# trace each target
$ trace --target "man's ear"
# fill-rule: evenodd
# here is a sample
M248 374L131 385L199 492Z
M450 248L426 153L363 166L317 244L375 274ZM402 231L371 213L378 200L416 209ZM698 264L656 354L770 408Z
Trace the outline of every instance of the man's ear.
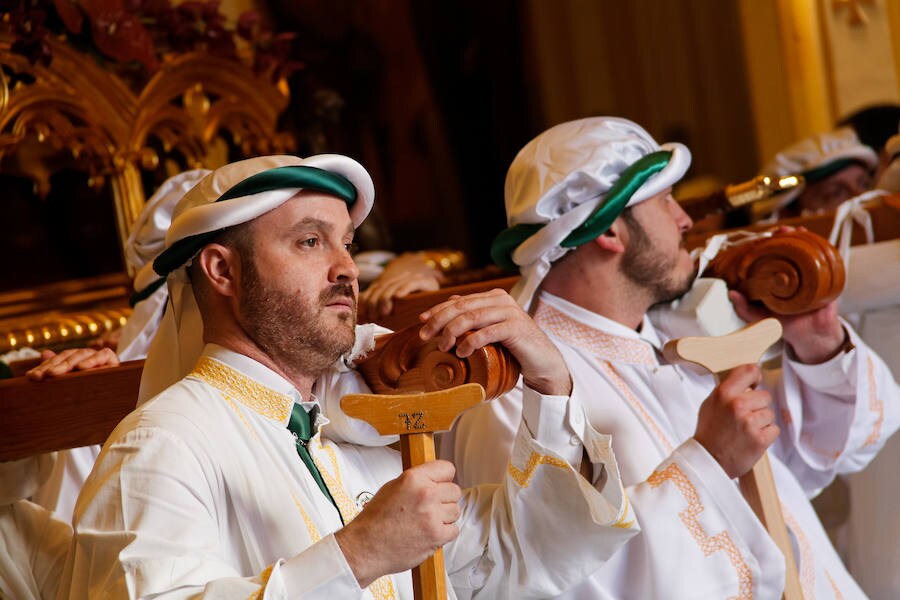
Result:
M211 290L223 296L232 297L236 295L239 287L240 267L240 258L234 249L220 244L213 243L205 246L194 260Z
M594 240L599 247L605 251L613 253L623 253L627 244L628 236L627 228L623 219L619 216L608 229Z

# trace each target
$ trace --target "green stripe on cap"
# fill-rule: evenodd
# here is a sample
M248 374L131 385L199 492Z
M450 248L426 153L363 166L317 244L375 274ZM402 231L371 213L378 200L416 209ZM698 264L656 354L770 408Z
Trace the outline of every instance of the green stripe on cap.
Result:
M147 286L143 289L133 294L129 299L129 305L133 308L140 302L148 298L158 289L167 282L166 281L165 277L160 277Z
M581 225L571 232L560 244L564 247L576 247L594 239L606 231L624 210L634 193L651 177L665 168L671 157L671 151L657 151L643 157L625 169L607 193L604 200ZM519 268L512 260L512 254L519 245L545 226L545 224L521 224L506 229L497 236L492 244L491 251L492 258L497 265L513 272Z
M215 202L220 202L275 190L294 188L313 190L333 195L345 201L350 208L357 201L357 189L345 176L316 167L296 165L273 168L253 175L239 182L219 197ZM221 230L217 230L187 237L177 241L164 251L154 260L153 267L155 272L163 277L185 264L204 246L213 241Z
M342 199L351 207L355 202L357 197L357 191L351 182L341 175L315 167L307 166L285 166L271 169L258 173L243 180L232 187L219 198L216 202L274 190L297 187L316 190L334 195Z
M814 183L840 171L854 164L860 164L868 171L869 169L860 161L850 158L836 160L802 173L807 184Z

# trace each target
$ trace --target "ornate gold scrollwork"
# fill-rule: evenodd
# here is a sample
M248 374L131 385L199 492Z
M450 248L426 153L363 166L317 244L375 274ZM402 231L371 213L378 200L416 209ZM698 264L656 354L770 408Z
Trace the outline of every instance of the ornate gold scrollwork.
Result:
M32 179L39 195L49 192L52 158L65 151L86 174L91 185L99 188L109 184L114 200L118 237L123 250L130 229L146 201L140 172L158 169L171 152L181 166L191 168L220 166L229 160L226 140L230 139L240 156L289 152L296 148L292 134L277 131L277 119L290 100L286 81L272 82L267 75L257 75L245 62L194 52L165 58L159 71L137 92L112 71L105 70L95 57L84 54L56 38L48 38L53 58L49 66L29 63L27 59L11 52L12 37L9 32L0 30L0 62L8 72L0 74L0 169L9 168L6 159L22 151L15 167ZM15 346L30 333L11 329L0 329L0 349ZM48 330L54 339L63 330L75 330L58 321ZM29 331L35 340L46 339L46 331Z

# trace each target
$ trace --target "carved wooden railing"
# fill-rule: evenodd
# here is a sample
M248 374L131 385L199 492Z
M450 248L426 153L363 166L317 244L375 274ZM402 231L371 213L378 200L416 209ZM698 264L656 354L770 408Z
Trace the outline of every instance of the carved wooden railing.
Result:
M0 382L0 461L14 460L53 451L94 444L102 444L121 419L134 409L138 393L143 361L132 361L113 368L73 373L39 382L33 382L21 377ZM519 374L519 366L505 349L496 345L487 346L465 359L437 350L435 342L422 343L415 328L379 338L377 347L358 367L372 389L378 393L411 393L441 390L467 383L480 383L485 389L487 398L497 397L514 387Z

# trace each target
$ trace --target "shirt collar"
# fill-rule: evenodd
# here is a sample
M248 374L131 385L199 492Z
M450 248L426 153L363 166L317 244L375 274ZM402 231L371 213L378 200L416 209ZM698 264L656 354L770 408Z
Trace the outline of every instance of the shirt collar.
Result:
M640 333L622 324L567 301L546 291L541 291L538 305L534 317L541 327L556 337L605 359L636 364L655 365L659 362L653 349L659 347L659 339L646 314L643 319Z
M210 343L205 346L201 356L191 374L211 385L234 401L238 401L264 417L278 421L286 426L289 420L291 411L295 403L299 404L308 412L319 403L316 397L311 395L310 400L304 401L301 395L289 381L268 367L249 357L219 345Z

